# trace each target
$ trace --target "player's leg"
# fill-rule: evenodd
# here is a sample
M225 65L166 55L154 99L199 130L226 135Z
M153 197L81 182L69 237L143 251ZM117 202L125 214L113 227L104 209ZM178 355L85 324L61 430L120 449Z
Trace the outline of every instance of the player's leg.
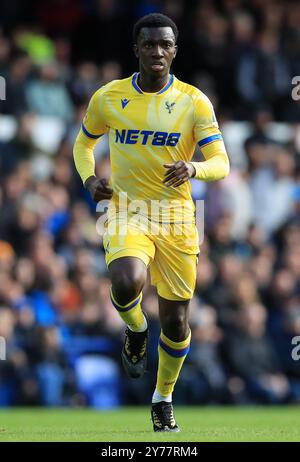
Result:
M159 295L159 312L161 325L162 329L159 341L158 351L159 355L157 379L156 387L152 399L152 417L155 431L180 431L176 423L173 412L172 399L172 394L181 369L189 349L191 335L188 320L188 314L189 300L167 300Z
M188 320L188 308L195 289L198 246L196 227L191 226L189 235L172 235L156 239L156 251L155 258L150 267L151 281L156 286L159 299L159 314L162 328L158 348L159 359L156 388L152 400L152 418L155 431L180 431L173 416L172 393L189 349L191 335ZM192 239L187 239L190 235Z
M145 283L147 276L147 267L154 256L155 252L155 248L153 243L148 237L142 225L138 223L133 224L128 221L128 217L124 218L117 215L109 219L103 238L103 243L105 251L105 256L112 283L111 292L111 299L113 304L121 317L127 326L125 333L124 346L122 350L122 360L125 371L130 377L135 378L141 377L144 373L146 368L146 350L148 334L148 330L147 321L141 309L142 293L142 289Z
M188 314L189 300L178 301L165 299L158 295L159 301L159 313L161 325L161 333L158 346L159 354L159 359L157 379L156 389L154 394L154 398L154 402L159 400L172 401L172 394L182 366L189 349L191 335L188 320ZM155 397L157 392L157 400Z
M131 256L114 259L108 266L112 283L111 292L112 303L127 326L121 357L124 368L128 376L132 378L140 378L144 373L146 368L147 358L147 350L148 328L147 321L141 307L142 293L142 289L145 283L147 275L147 267L141 259Z
M141 309L142 289L146 281L147 275L147 268L144 262L140 258L129 256L125 256L114 260L108 265L112 285L111 290L111 297L113 304L121 317L126 324L132 331L137 332L145 331L147 326L146 321Z
M144 316L142 315L140 303L142 296L141 292L147 277L147 267L154 256L155 252L155 248L153 243L146 234L144 229L141 223L131 223L128 216L124 216L116 214L108 220L103 237L103 244L105 251L105 259L109 271L112 284L111 291L111 298L114 305L122 318L132 331L144 330Z

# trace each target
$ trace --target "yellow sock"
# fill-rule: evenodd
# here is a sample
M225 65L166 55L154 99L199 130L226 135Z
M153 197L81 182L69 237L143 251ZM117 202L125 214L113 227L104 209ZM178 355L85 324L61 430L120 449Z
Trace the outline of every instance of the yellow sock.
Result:
M182 366L190 347L191 333L188 336L183 342L176 342L172 341L165 336L161 330L158 348L158 352L159 356L156 389L161 395L166 397L172 393L180 372Z
M114 306L117 310L120 316L127 325L131 330L136 332L141 331L142 327L145 325L146 321L141 308L142 292L133 300L124 306L120 305L115 299L113 295L111 288L110 293L112 302Z

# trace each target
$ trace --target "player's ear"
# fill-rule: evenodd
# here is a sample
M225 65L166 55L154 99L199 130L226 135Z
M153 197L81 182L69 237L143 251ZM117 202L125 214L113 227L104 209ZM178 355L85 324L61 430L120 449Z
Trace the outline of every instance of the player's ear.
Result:
M139 56L137 44L135 44L133 45L133 49L134 55L137 57L135 58L139 58Z
M174 54L173 59L176 57L178 49L178 47L176 44L174 47Z

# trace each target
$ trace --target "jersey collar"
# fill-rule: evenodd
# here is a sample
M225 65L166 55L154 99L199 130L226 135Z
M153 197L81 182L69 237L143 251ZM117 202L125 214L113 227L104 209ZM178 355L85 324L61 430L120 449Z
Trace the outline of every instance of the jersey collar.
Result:
M169 79L167 83L165 85L159 92L155 93L151 93L143 92L139 86L138 85L137 81L139 73L137 72L133 75L132 80L132 84L136 91L140 94L149 94L158 95L163 93L167 91L172 84L174 79L173 73L169 75Z

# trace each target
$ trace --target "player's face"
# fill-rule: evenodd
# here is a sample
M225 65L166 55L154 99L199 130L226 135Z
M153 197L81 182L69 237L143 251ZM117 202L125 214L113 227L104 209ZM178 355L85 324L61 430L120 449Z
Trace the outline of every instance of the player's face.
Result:
M141 69L147 74L152 76L161 77L169 73L170 67L174 58L175 58L177 51L177 47L175 44L175 37L171 27L147 28L146 27L141 29L138 39L137 45L134 46L135 55L139 60Z

